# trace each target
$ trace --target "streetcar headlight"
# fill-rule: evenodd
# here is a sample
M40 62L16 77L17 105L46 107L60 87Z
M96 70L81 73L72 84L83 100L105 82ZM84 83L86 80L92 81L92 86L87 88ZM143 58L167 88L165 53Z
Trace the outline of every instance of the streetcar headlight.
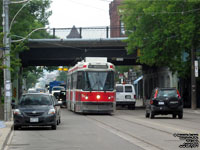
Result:
M85 96L85 99L88 100L88 96Z
M96 98L99 99L102 97L99 95L97 95Z
M110 100L111 98L109 95L108 99Z

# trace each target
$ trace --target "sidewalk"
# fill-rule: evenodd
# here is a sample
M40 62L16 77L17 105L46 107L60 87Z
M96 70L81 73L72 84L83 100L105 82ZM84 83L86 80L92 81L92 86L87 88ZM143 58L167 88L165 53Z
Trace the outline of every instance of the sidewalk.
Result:
M6 122L2 121L0 121L0 150L4 150L5 144L6 146L7 141L9 138L12 131L13 125L13 121Z
M200 109L198 108L195 110L190 109L192 108L185 108L184 107L183 112L187 113L198 114L200 115Z
M135 107L140 108L145 108L145 106L143 104L143 99L136 99L136 102Z

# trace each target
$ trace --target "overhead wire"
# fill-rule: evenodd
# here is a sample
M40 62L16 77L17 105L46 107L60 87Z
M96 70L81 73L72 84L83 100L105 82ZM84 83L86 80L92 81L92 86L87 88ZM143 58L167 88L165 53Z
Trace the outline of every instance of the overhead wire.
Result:
M171 12L167 11L163 11L157 12L159 11L155 12L148 12L134 13L135 14L149 14L153 15L158 14L185 14L193 12L200 11L200 8L196 8L198 9L193 9L185 11L177 11Z

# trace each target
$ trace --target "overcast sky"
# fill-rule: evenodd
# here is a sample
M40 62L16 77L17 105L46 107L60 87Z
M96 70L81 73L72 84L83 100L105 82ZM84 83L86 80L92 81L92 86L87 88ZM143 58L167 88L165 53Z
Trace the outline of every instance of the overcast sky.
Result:
M113 0L52 0L51 8L52 12L52 16L49 19L50 27L53 28L70 28L74 25L77 27L83 27L102 26L106 26L110 25L109 16L109 3Z

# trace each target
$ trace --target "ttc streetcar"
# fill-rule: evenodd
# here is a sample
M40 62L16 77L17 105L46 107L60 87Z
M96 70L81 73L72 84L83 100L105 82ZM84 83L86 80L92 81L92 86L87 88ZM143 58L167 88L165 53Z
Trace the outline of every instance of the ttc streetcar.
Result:
M67 77L67 83L68 81L66 95L67 101L67 105L69 110L80 113L112 113L115 111L116 107L116 101L115 103L116 96L116 92L114 86L115 85L114 78L114 65L108 62L107 63L107 58L103 57L86 57L84 61L79 62L73 67L69 69Z

